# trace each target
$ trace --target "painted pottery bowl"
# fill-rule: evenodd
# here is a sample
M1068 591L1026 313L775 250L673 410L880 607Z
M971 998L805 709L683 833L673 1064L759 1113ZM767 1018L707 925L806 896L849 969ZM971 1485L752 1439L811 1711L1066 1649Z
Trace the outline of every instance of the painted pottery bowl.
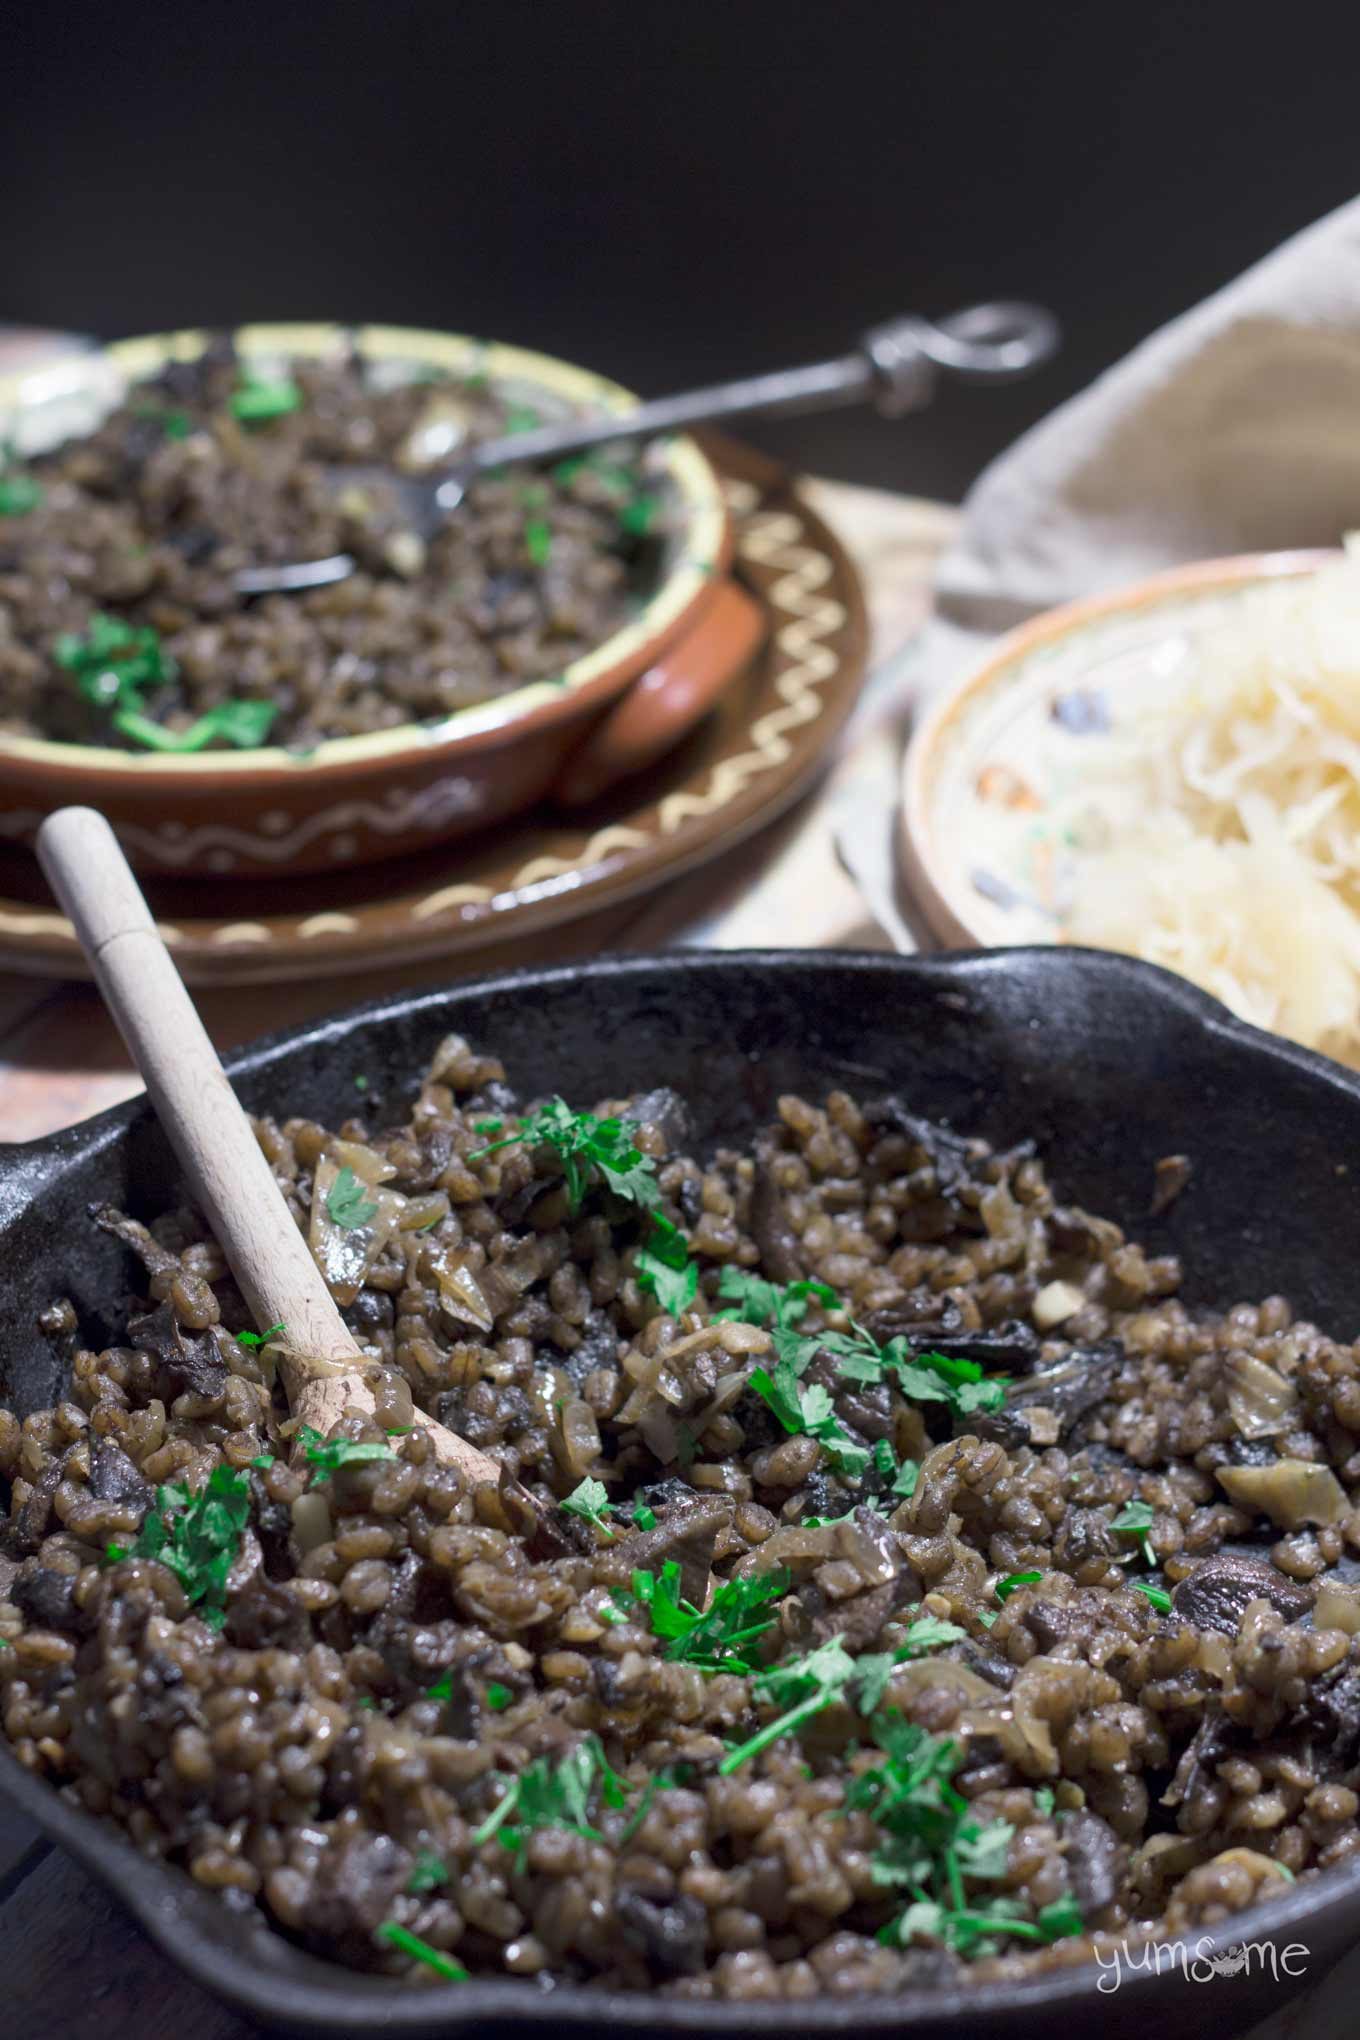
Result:
M304 756L277 747L171 756L12 736L0 736L0 835L28 843L45 813L73 801L104 811L139 869L169 874L259 877L340 868L414 850L491 825L554 792L566 802L586 800L669 749L704 714L756 645L762 628L756 606L727 576L732 542L718 476L694 441L679 437L661 449L666 538L654 581L629 623L550 681L542 679L438 721L325 741ZM378 376L398 383L429 372L484 373L505 392L553 417L582 410L625 409L637 401L619 385L551 357L459 335L380 326L256 325L232 335L241 360L262 375L357 348ZM189 331L124 341L0 381L0 435L26 456L94 429L133 385L206 349L208 333Z

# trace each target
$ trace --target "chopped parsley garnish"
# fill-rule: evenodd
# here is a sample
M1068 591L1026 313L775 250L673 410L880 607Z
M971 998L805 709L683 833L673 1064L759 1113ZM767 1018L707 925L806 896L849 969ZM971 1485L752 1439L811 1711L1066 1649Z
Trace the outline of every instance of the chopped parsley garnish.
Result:
M452 1679L451 1672L445 1671L441 1676L439 1680L426 1690L424 1697L439 1700L448 1700L452 1698Z
M652 1294L665 1312L677 1317L691 1305L697 1292L698 1268L688 1257L688 1249L683 1236L662 1214L652 1214L647 1242L635 1251L634 1272L641 1288Z
M632 1520L635 1526L641 1530L649 1530L655 1527L657 1519L655 1513L648 1505L640 1503L634 1507L632 1514Z
M541 413L531 405L520 403L511 403L506 408L504 430L507 435L515 435L536 430L542 422Z
M564 1512L579 1516L590 1522L605 1536L612 1538L615 1532L604 1520L606 1513L612 1513L615 1506L609 1499L607 1490L601 1481L587 1476L560 1505Z
M852 1657L841 1638L836 1637L804 1656L775 1665L757 1676L755 1696L785 1710L747 1741L730 1750L718 1768L725 1776L835 1702L845 1702L867 1717L877 1711L897 1665L963 1637L967 1633L954 1624L923 1616L909 1626L902 1644L894 1651Z
M378 1213L378 1204L368 1196L367 1186L360 1182L351 1168L345 1165L338 1173L326 1198L326 1212L333 1223L344 1229L357 1229L367 1225Z
M412 1872L405 1888L408 1894L419 1895L436 1889L450 1882L450 1874L444 1862L430 1851L422 1851L417 1854Z
M43 498L43 490L35 478L21 470L0 469L0 517L23 516L39 506Z
M733 1299L737 1308L716 1315L769 1326L779 1360L790 1364L795 1375L801 1376L819 1352L830 1355L842 1380L873 1386L887 1379L909 1400L945 1402L960 1416L1001 1407L1008 1378L1000 1376L986 1377L978 1363L937 1353L912 1354L905 1340L898 1338L881 1347L863 1327L853 1324L850 1332L803 1333L800 1325L812 1300L828 1311L842 1307L836 1293L820 1282L796 1282L783 1288L730 1266L723 1271L718 1294Z
M530 1832L542 1827L563 1828L596 1842L603 1838L591 1822L591 1801L596 1797L604 1807L621 1808L626 1802L625 1788L607 1761L599 1738L592 1733L556 1761L546 1757L533 1760L516 1778L500 1780L507 1788L498 1804L470 1837L475 1848L499 1833L503 1844L517 1852L521 1865Z
M652 526L658 505L654 496L642 492L620 507L617 514L619 525L629 535L635 537L645 536Z
M707 1610L701 1611L679 1597L680 1567L675 1561L667 1561L656 1575L639 1568L632 1573L632 1590L614 1589L615 1604L626 1613L639 1606L646 1612L653 1634L666 1640L665 1659L690 1664L707 1673L727 1672L746 1676L755 1669L744 1649L774 1626L775 1618L770 1605L788 1592L792 1576L784 1569L723 1582L715 1590Z
M485 1689L485 1698L488 1708L493 1712L502 1712L512 1703L513 1695L511 1689L499 1682L493 1681L488 1683Z
M193 429L191 418L187 412L178 408L165 408L153 403L143 403L133 406L133 415L139 419L158 424L166 438L181 441L188 437Z
M113 726L145 748L173 754L193 754L220 740L243 750L262 746L278 712L278 703L254 699L224 701L203 714L185 731L172 731L131 707L114 714Z
M1044 1817L1048 1817L1053 1814L1055 1806L1055 1796L1051 1787L1043 1786L1035 1790L1034 1797L1035 1809Z
M159 633L150 626L135 627L120 618L98 610L92 615L86 633L64 633L53 646L54 662L73 675L79 693L94 706L141 709L141 689L166 683L176 676L175 662L162 648Z
M553 1097L531 1116L518 1118L512 1131L504 1133L502 1120L479 1121L477 1130L501 1136L489 1145L469 1153L469 1162L515 1143L552 1146L561 1161L569 1205L574 1212L581 1205L596 1169L609 1192L640 1210L648 1227L634 1263L638 1283L673 1315L688 1307L697 1290L697 1269L689 1261L683 1233L658 1209L661 1195L654 1161L634 1145L635 1126L629 1121L573 1112L560 1097Z
M303 400L298 384L289 376L265 377L243 369L236 389L231 396L229 407L236 420L250 428L269 423L300 408Z
M470 1973L463 1965L392 1920L382 1923L375 1931L375 1939L418 1960L446 1979L454 1981L468 1981Z
M963 1955L980 1952L990 1939L1007 1936L1046 1942L1081 1930L1080 1916L1070 1896L1043 1908L1034 1921L1025 1917L1020 1901L1005 1895L984 1903L969 1899L964 1879L990 1883L1005 1876L1012 1828L1005 1820L980 1824L970 1804L951 1782L964 1754L957 1742L937 1737L897 1715L879 1713L870 1721L870 1732L885 1760L853 1777L846 1792L846 1806L868 1813L885 1835L871 1865L877 1884L906 1888L913 1902L878 1937L890 1945L904 1945L920 1935L936 1938Z
M755 1368L749 1379L749 1387L767 1403L787 1433L808 1435L816 1439L834 1467L855 1479L863 1474L870 1460L869 1448L855 1444L836 1417L830 1392L819 1384L806 1388L801 1387L793 1360L780 1358L772 1375L764 1368Z
M1134 1590L1144 1595L1154 1609L1163 1614L1171 1613L1173 1608L1171 1596L1163 1589L1149 1582L1139 1580L1130 1582Z
M994 1590L997 1599L1004 1604L1010 1595L1021 1587L1039 1583L1044 1576L1041 1570L1030 1570L1009 1575L998 1581Z
M1157 1559L1148 1536L1154 1517L1153 1508L1147 1502L1135 1499L1129 1502L1120 1514L1111 1519L1110 1527L1116 1534L1131 1536L1136 1540L1145 1562L1150 1566L1156 1566Z
M532 565L542 568L548 564L552 548L552 534L550 525L542 517L531 517L525 520L524 531L525 547Z
M352 1080L355 1089L361 1093L367 1091L369 1084L369 1080L367 1076L362 1074L356 1074Z
M340 1468L356 1464L394 1460L396 1455L389 1446L373 1441L354 1441L342 1438L326 1439L314 1427L303 1425L298 1427L297 1440L304 1446L306 1459L317 1469L313 1476L312 1485L317 1486L329 1478Z
M78 692L93 706L108 711L113 728L143 748L178 754L194 753L219 740L240 748L255 748L263 743L278 711L278 703L264 700L229 700L216 705L183 731L172 731L146 714L143 690L171 684L177 675L176 661L163 647L158 632L150 626L135 627L115 616L96 611L84 634L66 633L57 639L52 654L55 663L73 676Z
M226 1578L236 1558L251 1506L249 1477L219 1463L196 1495L183 1483L166 1483L158 1486L155 1506L146 1516L130 1549L111 1543L105 1552L110 1563L129 1556L151 1559L167 1567L179 1581L189 1602L198 1606L200 1616L211 1628L221 1629L226 1617L225 1590Z
M261 1333L250 1330L241 1331L235 1335L238 1343L248 1348L261 1348L277 1336L285 1333L287 1328L283 1321L278 1321Z

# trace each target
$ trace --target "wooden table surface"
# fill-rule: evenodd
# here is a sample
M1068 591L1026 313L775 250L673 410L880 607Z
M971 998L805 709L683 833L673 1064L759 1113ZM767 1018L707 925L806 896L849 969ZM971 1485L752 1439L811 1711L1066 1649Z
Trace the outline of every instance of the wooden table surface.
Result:
M536 938L533 960L592 955L603 948L641 950L685 942L714 946L883 946L858 894L835 862L832 819L846 800L885 802L890 798L910 694L910 642L926 612L932 563L954 526L954 513L937 504L841 485L814 481L806 492L851 547L866 582L873 632L873 673L828 777L791 815L736 853L647 899ZM243 2040L250 2028L179 1975L97 1884L0 1805L0 2036L7 2040ZM89 987L0 974L0 1139L25 1141L87 1116L139 1090L121 1043ZM223 1049L373 995L530 958L520 945L501 944L479 956L366 978L200 994L209 1030ZM1359 1953L1302 2002L1256 2029L1255 2040L1349 2040L1358 2028ZM1213 1983L1205 2000L1206 2022L1221 2016L1232 1981Z

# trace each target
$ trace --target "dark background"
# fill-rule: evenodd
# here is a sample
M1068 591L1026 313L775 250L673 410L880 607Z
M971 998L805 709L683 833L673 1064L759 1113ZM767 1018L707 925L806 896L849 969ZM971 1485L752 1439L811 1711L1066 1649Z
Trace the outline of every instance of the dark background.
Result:
M1152 329L1360 187L1356 10L1276 7L1256 25L1240 5L1055 6L896 0L814 8L756 0L659 6L652 0L286 0L103 7L10 0L0 59L0 317L117 334L187 323L316 316L441 325L512 339L586 361L647 392L838 351L865 325L903 308L941 312L986 295L1033 295L1061 313L1069 336L1062 362L1022 389L949 392L929 414L893 427L863 412L762 427L762 442L826 473L953 496L1005 442Z

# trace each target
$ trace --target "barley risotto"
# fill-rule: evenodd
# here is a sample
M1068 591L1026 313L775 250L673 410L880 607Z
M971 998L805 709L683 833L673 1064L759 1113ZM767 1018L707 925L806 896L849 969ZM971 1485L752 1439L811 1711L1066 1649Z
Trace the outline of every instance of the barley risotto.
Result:
M375 481L336 489L324 464L388 465L411 474L456 457L467 444L545 423L538 410L476 372L457 378L436 372L393 386L362 358L299 362L272 378L239 361L228 338L136 387L95 432L24 463L0 448L0 733L171 754L273 743L304 751L320 742L447 716L537 680L551 680L622 627L655 584L666 510L638 455L624 448L563 461L549 469L488 471L428 542L408 526L395 493ZM239 568L325 558L346 550L361 569L344 582L306 592L245 599L232 586Z
M1360 1354L1294 1317L1282 1297L1197 1316L1176 1299L1180 1270L1051 1190L1031 1143L1000 1153L926 1119L926 1098L790 1098L750 1148L693 1158L684 1101L668 1089L617 1101L517 1100L498 1061L454 1036L439 1048L407 1125L377 1132L357 1078L354 1116L335 1133L307 1120L259 1121L259 1140L374 1370L378 1418L292 1438L272 1378L287 1326L256 1327L196 1215L95 1215L127 1244L136 1295L123 1345L89 1351L69 1301L53 1302L43 1327L70 1361L68 1399L21 1422L0 1412L0 1465L12 1488L0 1550L0 1699L18 1760L222 1897L323 1956L418 1983L477 1973L728 2000L911 1991L1083 1961L1102 1945L1211 1927L1356 1850L1360 1764L1360 1512ZM536 1531L490 1488L471 1496L429 1450L421 1409L461 1431L552 1506ZM1148 1191L1158 1204L1195 1191L1189 1160L1168 1155Z

